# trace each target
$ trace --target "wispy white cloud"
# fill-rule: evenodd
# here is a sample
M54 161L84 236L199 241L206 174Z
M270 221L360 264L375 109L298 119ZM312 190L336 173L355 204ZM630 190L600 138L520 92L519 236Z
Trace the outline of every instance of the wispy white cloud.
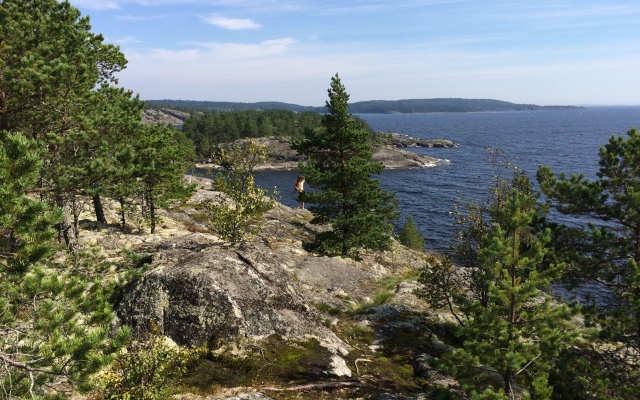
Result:
M76 0L72 2L74 6L82 7L93 10L117 10L121 9L119 1L92 0Z
M115 14L114 19L122 21L145 21L163 19L168 18L168 15L116 15Z
M250 19L243 19L227 18L221 15L217 14L212 14L206 17L202 17L203 21L207 23L224 29L233 30L245 30L249 29L256 30L261 28L262 26L254 21Z
M142 59L149 62L157 66L161 63L169 66L173 66L186 63L189 63L202 61L203 55L201 51L197 49L178 50L156 49L152 49L144 53L130 53L129 57L132 59Z
M119 44L139 43L143 42L134 36L127 36L127 37L116 39L113 40L114 43Z
M258 59L282 54L288 51L293 45L299 42L292 38L281 38L279 39L269 40L254 44L233 43L211 42L191 42L185 44L196 46L205 50L200 54L204 57L209 57L231 62L235 60Z

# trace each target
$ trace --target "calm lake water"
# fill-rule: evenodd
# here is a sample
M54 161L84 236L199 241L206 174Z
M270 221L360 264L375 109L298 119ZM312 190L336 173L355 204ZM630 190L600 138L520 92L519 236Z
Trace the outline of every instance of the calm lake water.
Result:
M633 126L640 127L640 107L590 107L576 110L481 113L391 114L360 114L376 131L402 133L416 138L433 139L449 139L461 145L455 148L414 149L413 151L450 161L444 165L429 169L395 170L384 171L378 178L385 189L396 192L400 205L400 224L411 214L426 240L426 249L447 250L452 230L452 207L461 194L467 199L478 199L487 197L487 188L494 173L486 147L500 149L514 163L527 172L534 182L538 165L550 165L554 172L583 173L593 179L598 169L598 151L612 135L624 135ZM294 171L260 172L256 177L259 185L268 189L279 187L282 203L295 207L294 183L298 173Z

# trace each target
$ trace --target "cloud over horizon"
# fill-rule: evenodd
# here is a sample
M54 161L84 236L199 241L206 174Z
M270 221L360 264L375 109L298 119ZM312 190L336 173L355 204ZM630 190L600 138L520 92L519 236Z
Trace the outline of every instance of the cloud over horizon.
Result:
M244 30L248 29L255 30L259 29L263 26L250 19L243 19L227 18L221 15L217 14L212 14L202 18L206 23L212 25L225 29L232 30L232 31L239 30Z

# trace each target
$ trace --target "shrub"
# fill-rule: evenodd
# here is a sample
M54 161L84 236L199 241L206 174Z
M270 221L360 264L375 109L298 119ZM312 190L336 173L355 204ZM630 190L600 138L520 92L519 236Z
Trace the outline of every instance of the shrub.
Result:
M424 244L425 240L418 230L413 218L410 215L406 220L403 226L398 235L399 242L410 248L421 252L424 248Z
M253 171L254 167L267 159L266 148L250 141L248 141L230 151L220 150L217 156L218 164L227 166L228 170L217 175L212 184L213 189L222 192L227 196L227 200L209 201L203 204L208 214L208 219L214 230L224 239L234 243L242 241L261 231L263 224L263 215L274 206L276 200L266 197L268 192L256 186Z
M118 355L109 369L102 377L101 381L103 388L103 399L116 400L159 400L167 397L166 389L168 384L172 379L185 373L188 360L188 354L172 348L166 343L157 326L154 322L150 321L150 332L137 340L133 340L126 346L126 351Z

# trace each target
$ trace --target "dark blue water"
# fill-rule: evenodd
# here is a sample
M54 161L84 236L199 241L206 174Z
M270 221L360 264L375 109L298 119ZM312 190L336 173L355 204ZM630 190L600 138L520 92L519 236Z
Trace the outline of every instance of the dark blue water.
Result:
M576 110L485 113L395 114L360 114L376 131L402 133L416 138L433 139L449 139L461 145L455 148L415 149L420 153L451 161L447 164L430 169L396 170L384 171L379 177L382 186L387 190L395 191L400 202L401 222L411 214L426 240L427 249L447 250L452 228L452 207L460 192L467 199L478 199L486 197L491 178L494 174L486 147L501 149L509 159L527 172L534 181L538 165L550 165L555 172L565 171L570 174L584 172L587 177L594 178L598 168L598 151L612 135L624 135L633 126L640 127L640 107L596 107ZM293 185L298 174L294 171L280 172L262 172L256 175L258 183L265 188L276 186L280 189L281 200L285 205L296 206Z

